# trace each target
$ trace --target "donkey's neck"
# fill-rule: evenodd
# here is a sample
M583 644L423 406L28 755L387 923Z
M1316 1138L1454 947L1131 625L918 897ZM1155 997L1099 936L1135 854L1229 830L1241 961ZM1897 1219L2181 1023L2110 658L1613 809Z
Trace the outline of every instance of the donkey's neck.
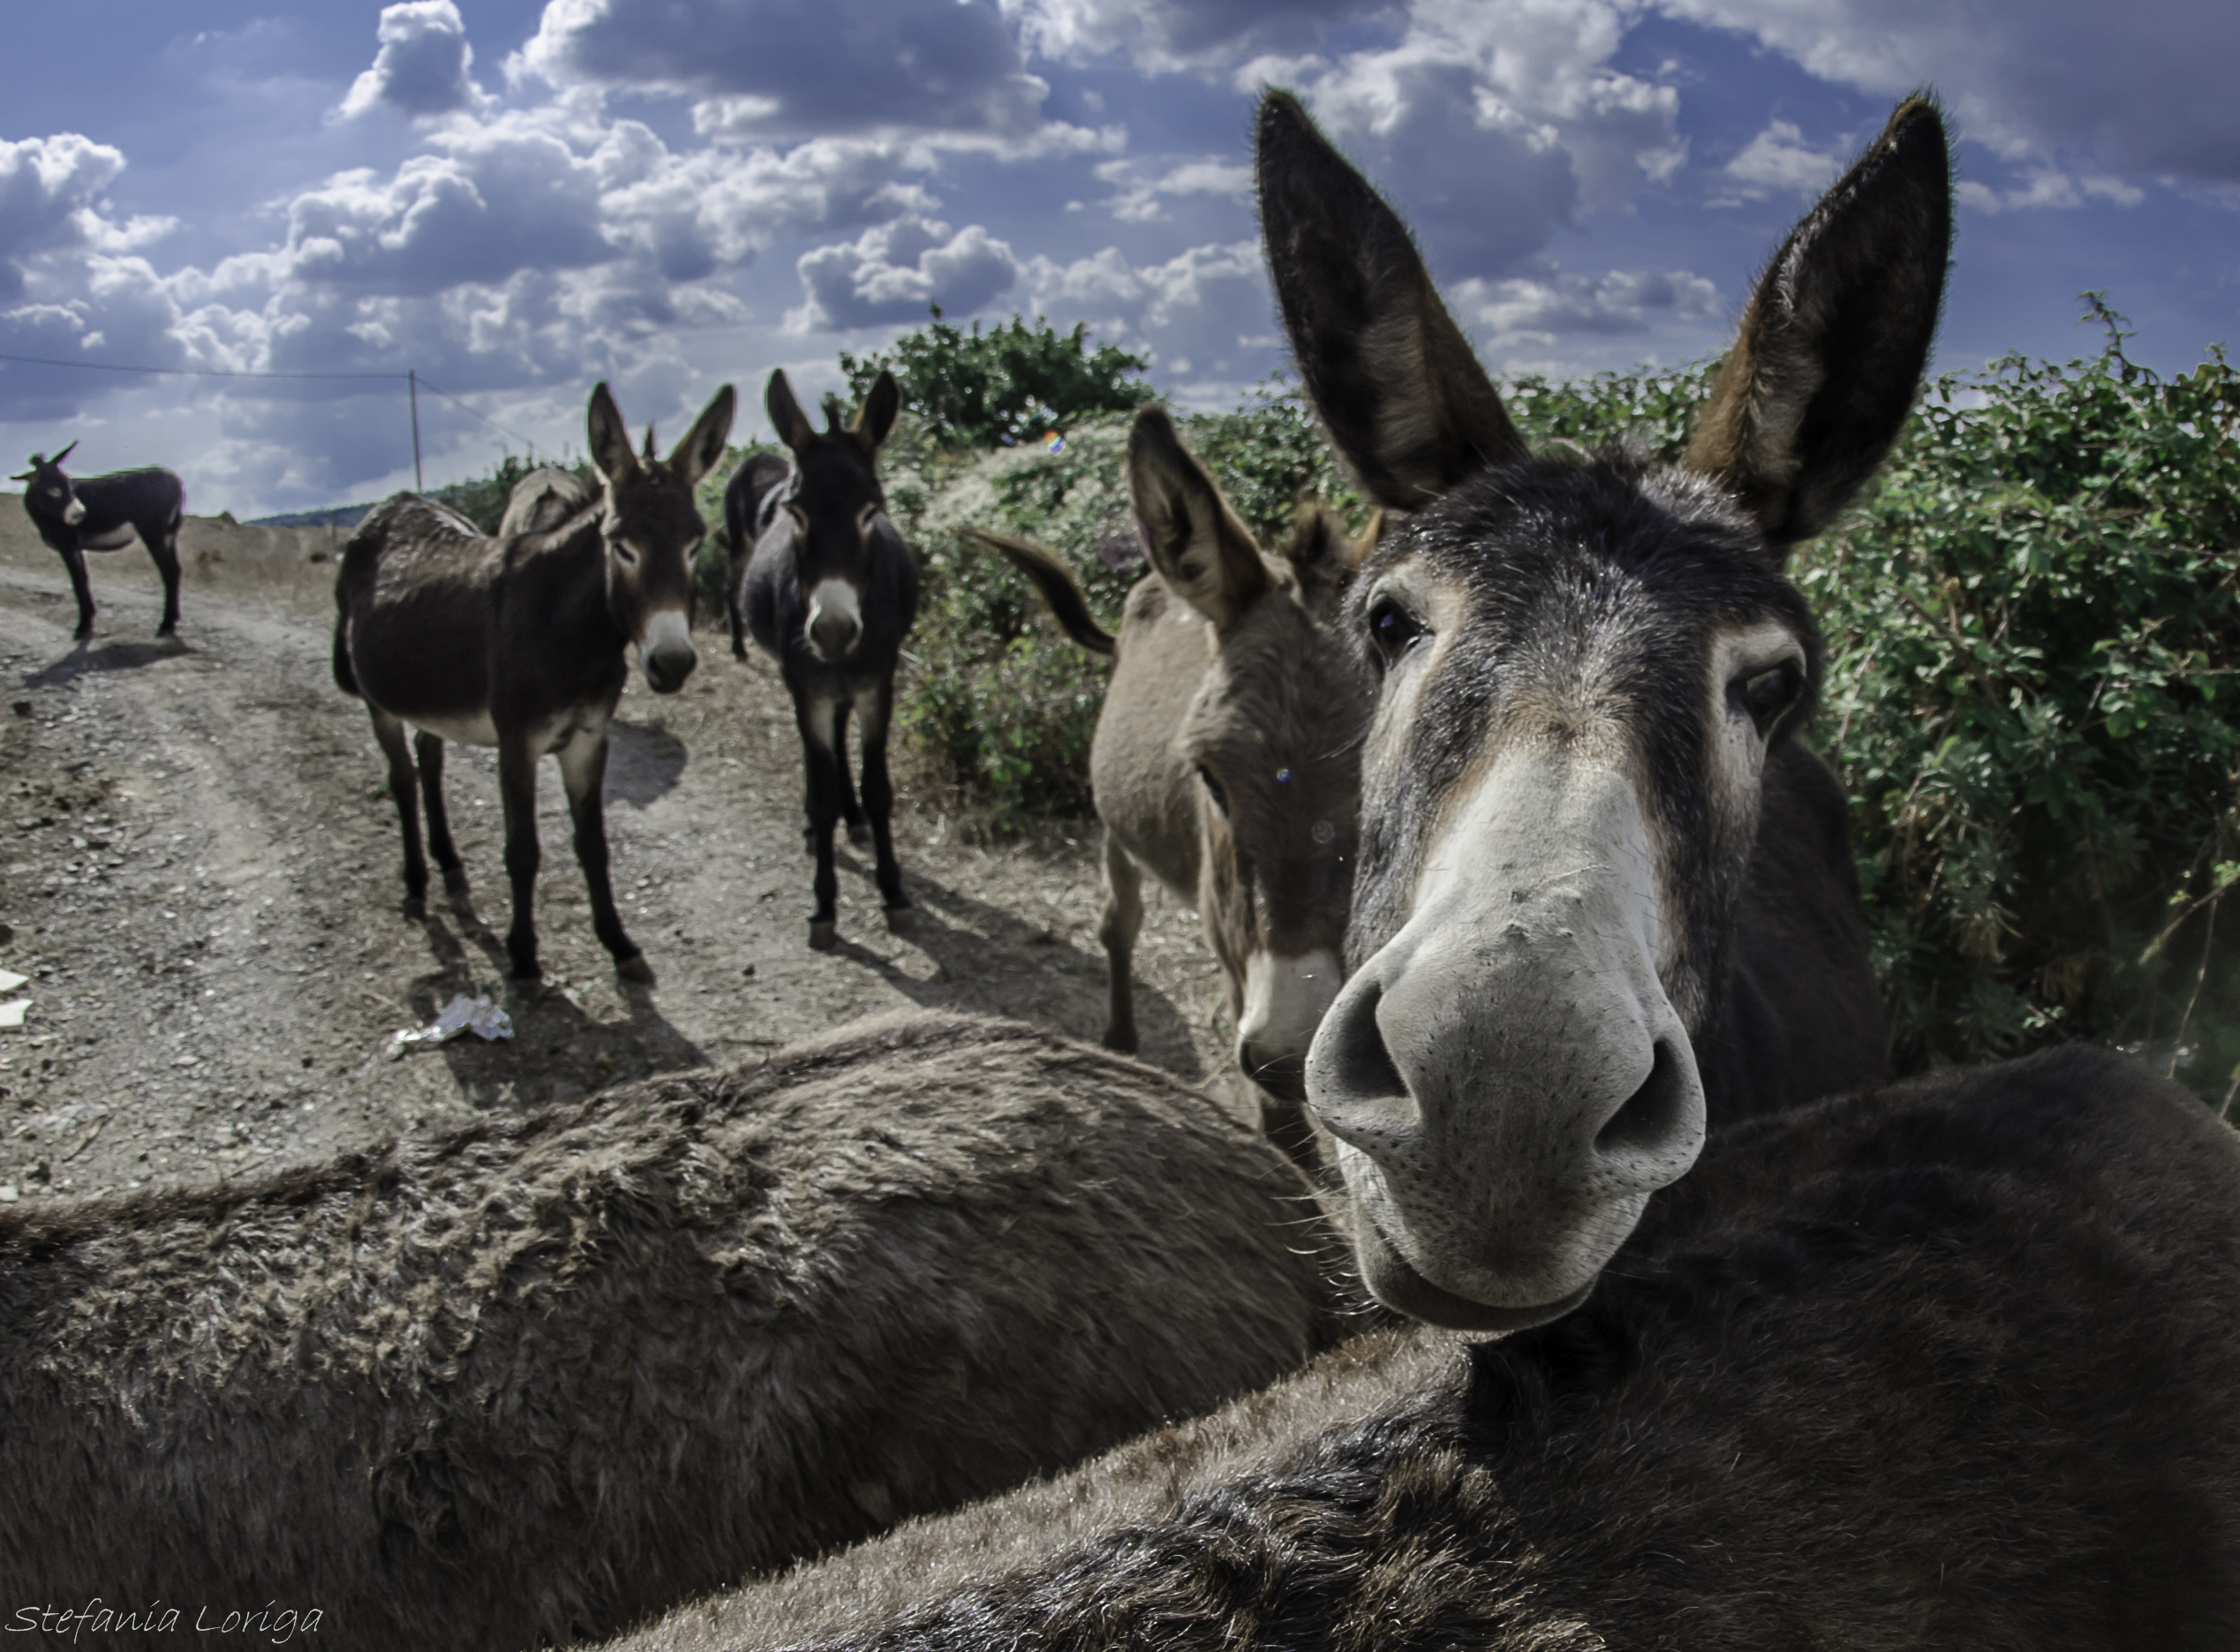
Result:
M547 617L554 639L572 653L592 653L622 649L630 639L614 618L607 600L606 550L600 529L601 514L594 509L566 526L563 541L542 554L554 560L548 589L551 611Z

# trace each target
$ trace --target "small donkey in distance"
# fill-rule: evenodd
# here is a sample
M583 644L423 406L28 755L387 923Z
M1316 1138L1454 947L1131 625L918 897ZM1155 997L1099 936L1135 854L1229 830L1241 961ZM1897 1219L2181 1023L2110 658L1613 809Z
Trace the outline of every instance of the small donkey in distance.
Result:
M720 459L735 411L735 392L725 384L667 460L657 459L650 425L642 456L633 455L622 414L603 381L589 398L588 449L605 487L550 529L489 539L444 507L414 494L397 494L374 510L346 547L336 588L336 679L343 691L364 698L385 755L403 837L408 914L420 915L427 884L415 796L424 797L430 848L453 894L467 887L462 864L449 831L441 784L445 739L498 748L513 917L507 941L511 975L531 980L541 975L532 909L540 852L536 826L536 764L547 752L558 757L598 936L625 980L651 984L654 974L624 930L611 892L602 798L609 725L635 649L649 687L664 695L679 690L698 664L690 633L693 554L706 532L693 502L693 486Z
M909 908L890 838L893 792L885 754L897 661L916 611L920 578L911 550L886 515L875 459L899 412L900 392L892 374L882 371L853 420L843 426L838 402L826 399L827 430L817 432L797 402L781 369L768 381L766 401L772 424L793 457L789 467L761 455L742 465L726 489L725 514L733 557L745 560L732 585L733 613L743 616L757 645L778 661L795 708L807 768L805 838L816 862L809 945L823 950L837 944L833 828L844 817L853 841L867 824L884 907L889 916ZM851 710L858 721L862 751L861 803L848 776L845 734Z
M61 466L78 444L75 440L50 460L37 452L30 456L31 469L11 479L26 483L23 503L42 540L62 556L79 611L75 637L81 642L91 636L95 611L84 552L122 549L137 536L147 547L164 584L165 601L158 637L174 637L179 615L177 539L184 516L184 488L178 475L162 468L150 467L81 479L67 477Z

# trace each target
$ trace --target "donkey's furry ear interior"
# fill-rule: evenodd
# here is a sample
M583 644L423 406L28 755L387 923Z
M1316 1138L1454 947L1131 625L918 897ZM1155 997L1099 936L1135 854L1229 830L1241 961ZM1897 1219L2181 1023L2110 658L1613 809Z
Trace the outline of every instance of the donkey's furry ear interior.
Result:
M899 387L891 372L882 369L850 426L853 434L867 451L876 452L890 434L900 408Z
M1311 609L1323 607L1346 586L1361 557L1373 543L1382 520L1382 512L1373 512L1364 534L1359 540L1347 533L1342 518L1326 505L1311 503L1300 507L1284 554L1300 581L1301 593Z
M723 384L669 457L670 469L688 487L695 485L721 461L737 404L735 386Z
M1942 112L1930 97L1918 94L1900 103L1880 136L1792 230L1761 278L1682 462L1726 485L1755 516L1771 545L1783 548L1823 530L1887 456L1912 406L1937 328L1951 237L1950 161Z
M766 389L766 408L773 429L781 443L795 452L799 452L815 435L813 426L796 398L782 368L773 369Z
M1324 137L1293 94L1271 89L1260 104L1256 146L1258 197L1269 268L1302 382L1330 436L1373 502L1391 509L1418 509L1479 468L1520 460L1529 453L1466 339L1444 307L1405 225L1361 175Z
M1140 410L1130 432L1127 471L1135 509L1150 560L1161 578L1173 592L1222 630L1231 624L1270 586L1268 570L1252 536L1236 517L1208 471L1186 449L1165 410L1154 405Z
M593 464L610 483L619 484L633 472L637 462L632 452L630 434L618 406L607 383L601 381L593 388L587 411L587 444Z

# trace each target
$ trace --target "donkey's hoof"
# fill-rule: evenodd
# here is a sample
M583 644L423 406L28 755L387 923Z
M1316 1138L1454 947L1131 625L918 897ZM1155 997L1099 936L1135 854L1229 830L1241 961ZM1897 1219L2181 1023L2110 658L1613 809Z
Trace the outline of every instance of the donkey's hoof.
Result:
M871 834L867 820L848 821L846 831L848 841L852 845L859 848L868 845L871 840Z
M405 897L401 907L402 916L410 921L423 921L427 915L425 897L414 895Z
M834 949L838 944L837 924L835 920L811 919L809 925L809 946L812 950L827 951Z
M655 984L656 974L641 952L617 961L615 967L618 977L625 981L644 985Z
M470 880L463 867L446 869L443 873L443 882L447 894L456 897L466 895L470 891Z

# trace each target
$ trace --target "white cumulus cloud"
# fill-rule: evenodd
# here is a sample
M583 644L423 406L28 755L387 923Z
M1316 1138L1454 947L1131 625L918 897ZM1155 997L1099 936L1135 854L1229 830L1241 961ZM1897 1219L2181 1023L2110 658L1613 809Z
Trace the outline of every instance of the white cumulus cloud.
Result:
M382 9L377 29L379 49L373 64L358 77L337 111L344 117L356 117L384 104L410 116L440 116L475 106L482 95L471 77L472 53L461 14L453 0L406 0Z
M866 230L855 241L822 246L803 255L798 263L805 303L786 317L788 328L796 332L845 329L924 318L932 306L967 316L1012 287L1020 268L1008 245L975 224L952 233L947 224L912 215Z

